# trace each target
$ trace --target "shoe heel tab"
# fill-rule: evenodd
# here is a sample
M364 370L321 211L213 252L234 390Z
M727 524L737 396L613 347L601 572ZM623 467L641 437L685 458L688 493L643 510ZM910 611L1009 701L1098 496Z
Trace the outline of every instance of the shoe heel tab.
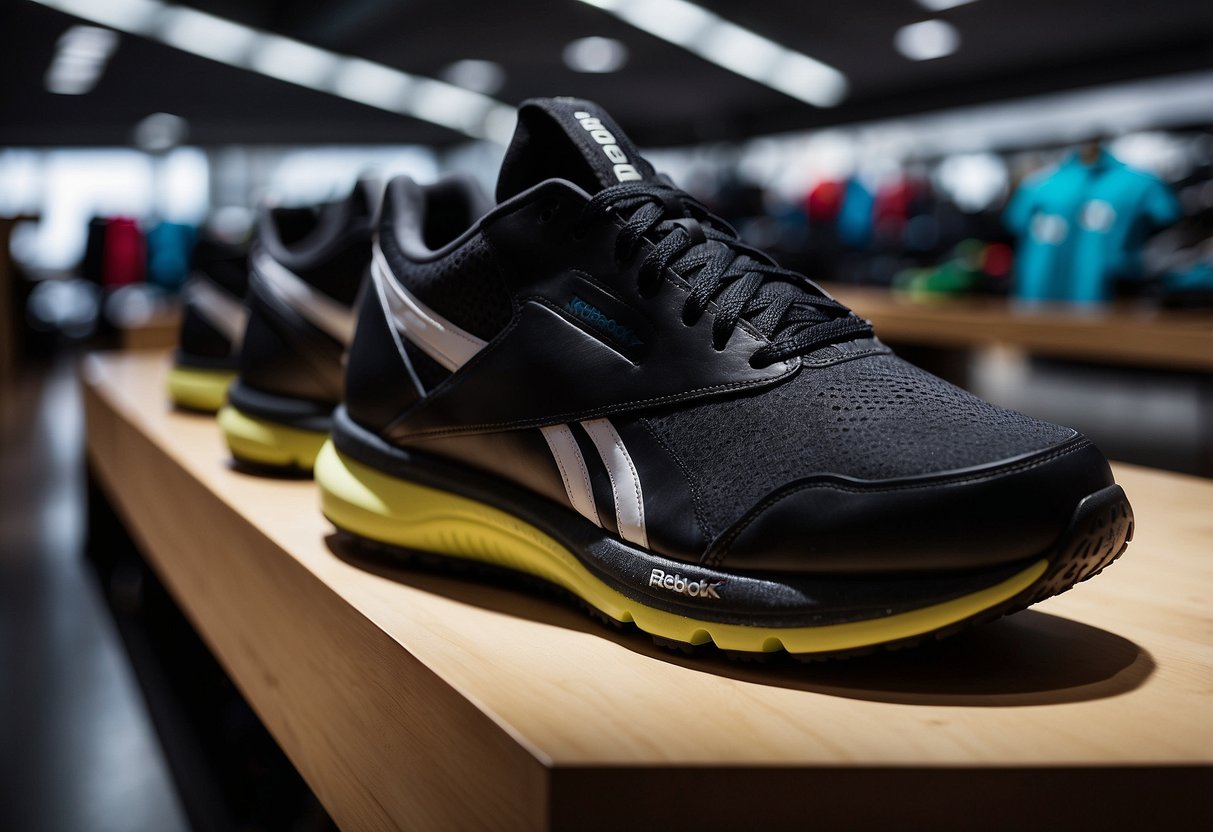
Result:
M390 180L384 192L379 225L379 240L389 248L399 250L411 256L425 251L423 230L424 226L426 202L423 188L407 175L399 175Z

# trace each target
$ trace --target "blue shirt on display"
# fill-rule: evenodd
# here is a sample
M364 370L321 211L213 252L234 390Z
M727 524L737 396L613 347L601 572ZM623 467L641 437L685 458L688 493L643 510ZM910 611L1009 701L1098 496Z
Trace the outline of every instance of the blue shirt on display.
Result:
M1102 149L1097 159L1088 165L1074 153L1054 171L1023 183L1003 214L1006 227L1018 236L1015 294L1021 299L1091 302L1109 299L1113 279L1141 277L1141 249L1149 234L1180 219L1180 205L1168 187L1154 176L1129 167Z

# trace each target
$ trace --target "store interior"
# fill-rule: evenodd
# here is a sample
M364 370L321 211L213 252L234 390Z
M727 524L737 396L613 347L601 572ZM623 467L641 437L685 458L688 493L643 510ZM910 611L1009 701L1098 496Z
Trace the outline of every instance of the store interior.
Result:
M153 573L131 552L87 553L91 530L114 519L90 510L79 363L89 351L174 347L184 286L207 245L248 246L259 203L299 208L344 197L359 178L409 175L422 184L459 171L492 192L518 104L531 96L572 95L604 105L652 163L785 267L807 275L872 322L898 354L999 405L1082 430L1113 460L1199 478L1213 478L1213 358L1201 352L1213 332L1213 15L1206 0L1124 3L1089 0L872 0L863 4L657 0L314 2L310 0L3 0L0 17L0 433L0 749L0 829L331 829L337 826Z

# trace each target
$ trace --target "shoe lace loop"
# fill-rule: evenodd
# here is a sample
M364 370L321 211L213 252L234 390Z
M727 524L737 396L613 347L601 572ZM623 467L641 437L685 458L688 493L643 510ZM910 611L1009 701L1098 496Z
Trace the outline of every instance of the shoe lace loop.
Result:
M650 295L657 291L666 269L674 269L690 286L682 312L683 322L692 326L712 304L715 308L712 336L714 348L723 350L732 332L743 320L768 341L751 356L751 365L762 367L833 344L873 335L871 325L828 296L805 276L777 266L767 255L740 240L736 231L692 197L677 188L659 183L624 183L601 190L587 204L577 226L582 232L592 222L614 214L626 218L616 240L616 257L622 262L632 260L645 241L652 243L639 268L638 278L641 294Z

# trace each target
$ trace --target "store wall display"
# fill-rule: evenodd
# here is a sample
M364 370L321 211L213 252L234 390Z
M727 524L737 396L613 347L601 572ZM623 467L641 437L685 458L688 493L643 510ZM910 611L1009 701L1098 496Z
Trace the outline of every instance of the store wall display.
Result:
M1128 136L1111 143L1150 163L1160 174L1118 162L1112 150L1105 150L1088 176L1069 177L1078 149L1071 145L1019 149L996 153L917 158L894 164L858 157L850 163L856 172L843 177L823 176L800 197L788 199L772 184L738 182L735 172L724 173L729 184L714 186L712 176L695 176L695 194L741 230L745 237L769 249L780 262L826 280L898 288L913 285L954 294L1010 294L1025 298L1101 302L1128 295L1147 303L1194 304L1203 303L1213 189L1205 189L1210 162L1206 131L1182 131L1174 133ZM983 256L974 261L969 240L990 248L989 269ZM758 194L741 203L734 196L743 186ZM1008 180L1022 180L1019 187L1008 187Z
M1163 305L1175 307L1213 307L1213 163L1205 163L1176 183L1174 187L1185 215L1171 228L1149 240L1144 253L1147 273L1158 282L1152 289Z

